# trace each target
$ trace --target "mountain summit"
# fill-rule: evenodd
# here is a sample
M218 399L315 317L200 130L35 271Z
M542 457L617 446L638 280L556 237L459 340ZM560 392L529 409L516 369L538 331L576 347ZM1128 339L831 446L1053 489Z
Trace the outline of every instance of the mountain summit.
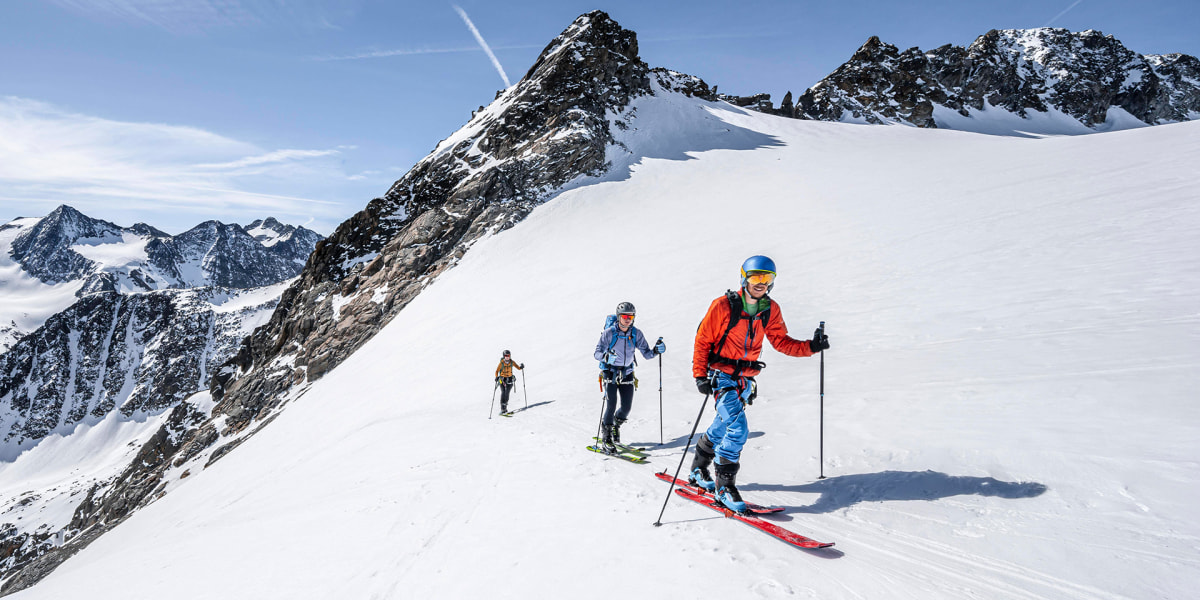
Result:
M365 342L439 274L457 262L478 238L506 229L525 217L533 207L575 180L602 175L611 165L607 151L630 116L622 113L633 98L665 90L714 99L707 85L698 79L661 69L651 69L639 58L636 33L622 28L601 10L579 17L546 47L524 77L489 106L476 112L465 126L442 142L382 196L344 223L317 248L299 280L284 294L281 306L267 326L255 332L238 356L214 381L213 396L222 400L216 410L227 415L230 432L239 430L296 383L318 379Z

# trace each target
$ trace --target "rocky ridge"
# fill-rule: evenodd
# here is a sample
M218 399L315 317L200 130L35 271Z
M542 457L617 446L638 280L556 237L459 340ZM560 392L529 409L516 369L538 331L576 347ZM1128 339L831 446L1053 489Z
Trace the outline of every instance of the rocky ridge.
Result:
M872 123L900 122L928 128L940 127L934 110L940 108L968 117L981 110L999 109L1023 117L1056 109L1092 129L1105 123L1111 109L1118 107L1149 126L1200 118L1200 60L1185 54L1138 55L1112 36L1091 30L1078 33L1056 27L1024 30L991 30L966 47L947 45L926 52L914 47L903 51L872 36L847 62L792 101L790 91L776 109L766 93L747 97L723 96L726 101L761 112L802 119Z

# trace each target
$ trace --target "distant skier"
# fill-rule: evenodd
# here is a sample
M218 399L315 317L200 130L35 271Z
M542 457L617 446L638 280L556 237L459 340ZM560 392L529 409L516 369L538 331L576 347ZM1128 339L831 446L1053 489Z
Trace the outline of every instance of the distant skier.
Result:
M633 325L636 314L635 306L628 302L621 302L616 309L615 320L604 329L597 344L594 355L596 360L601 361L601 376L606 398L606 406L602 420L602 442L604 449L611 452L615 450L614 443L620 443L620 428L630 413L635 386L634 368L636 364L635 348L648 360L665 352L666 346L660 337L654 347L650 347L643 333ZM617 409L618 397L621 405Z
M512 360L510 350L504 350L501 360L496 370L495 378L496 384L501 388L501 409L500 414L504 416L510 416L513 414L508 411L507 407L510 391L515 386L515 378L513 374L513 368L523 370L524 366L523 363L517 364Z
M740 467L739 456L748 436L748 425L745 409L758 394L754 377L766 366L759 361L764 335L776 350L789 356L806 357L829 348L828 338L819 327L811 340L803 341L790 338L778 304L766 295L773 288L776 271L775 263L766 256L752 256L741 266L741 289L737 292L730 291L712 302L698 329L694 343L693 374L700 393L713 395L717 413L713 422L697 443L689 481L716 493L717 498L727 507L738 512L745 512L745 505L736 486L736 475ZM708 468L715 458L715 481Z

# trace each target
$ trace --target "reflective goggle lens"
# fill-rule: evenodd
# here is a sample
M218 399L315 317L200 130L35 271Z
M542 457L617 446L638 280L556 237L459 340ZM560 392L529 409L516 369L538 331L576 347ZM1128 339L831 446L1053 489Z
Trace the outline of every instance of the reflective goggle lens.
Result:
M623 320L632 320L634 319L634 315L628 314L623 314L619 315L619 318Z
M746 279L749 285L754 285L765 284L770 285L775 278L775 274L768 272L758 272L747 275Z

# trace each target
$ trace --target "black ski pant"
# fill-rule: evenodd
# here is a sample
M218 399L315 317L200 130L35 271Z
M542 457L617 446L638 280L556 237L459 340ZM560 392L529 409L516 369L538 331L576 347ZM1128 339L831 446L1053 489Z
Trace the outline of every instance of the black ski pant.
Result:
M626 420L631 410L634 391L634 385L632 381L632 375L628 375L629 382L622 382L609 380L605 380L605 387L606 405L602 423L604 427L612 427L615 419L622 422Z
M501 377L500 380L501 395L500 393L501 412L506 412L510 393L510 390L514 387L515 381L515 377Z

